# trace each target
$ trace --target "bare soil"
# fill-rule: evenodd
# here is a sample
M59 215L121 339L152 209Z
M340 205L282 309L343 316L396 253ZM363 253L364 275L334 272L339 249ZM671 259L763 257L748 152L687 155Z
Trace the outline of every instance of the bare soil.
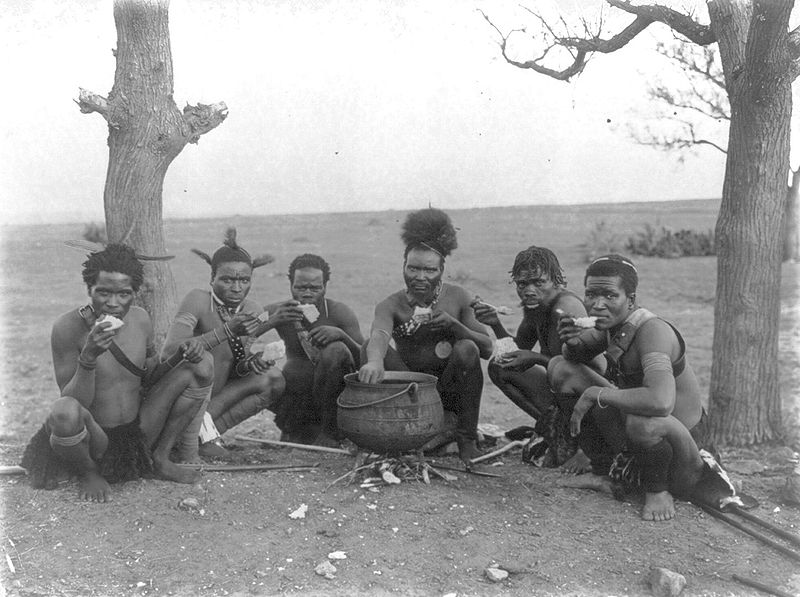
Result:
M406 482L372 491L334 480L353 468L354 457L259 446L231 439L239 433L277 439L271 415L260 414L227 435L238 447L233 457L238 463L319 464L312 472L205 472L197 485L187 486L146 479L113 487L113 502L102 504L79 502L74 481L54 491L31 490L23 476L0 476L0 596L147 595L650 595L646 579L651 567L665 567L686 576L685 596L763 595L731 579L736 573L800 595L799 564L685 502L678 503L676 520L651 524L639 520L640 499L619 502L604 494L562 487L563 474L522 463L518 450L480 468L500 477L485 477L456 473L457 481ZM3 266L7 279L26 282L3 287L2 366L0 464L17 464L25 444L41 423L55 393L49 349L49 326L55 316L86 301L79 274L82 255L64 250L59 241L80 236L82 226L28 227L4 235ZM320 216L310 225L301 217L170 223L169 237L179 294L206 281L208 273L187 247L214 248L226 223L239 225L239 238L252 252L272 251L278 259L270 272L260 272L252 295L265 304L287 294L285 268L292 256L308 251L324 254L334 266L329 295L352 305L367 331L374 303L400 285L397 254L399 213ZM556 250L574 287L579 287L583 265L580 243L596 215L622 234L641 221L668 225L676 207L667 205L586 207L580 219L571 211L516 209L453 212L459 231L459 251L448 263L448 276L495 304L515 305L506 274L517 250L534 242ZM755 514L796 533L800 532L800 510L782 501L781 490L792 470L791 456L798 447L797 264L788 265L782 294L781 381L787 432L782 445L723 450L723 462L744 491L760 500ZM641 260L643 303L674 321L687 337L690 358L704 387L708 387L714 288L714 258L688 260ZM486 381L481 420L505 430L532 422ZM674 217L698 229L713 221L715 204L692 203L692 211ZM337 570L329 580L314 571L334 551L344 551L347 559L331 561ZM493 563L511 573L505 582L492 583L483 571ZM288 516L303 503L309 508L303 520ZM341 238L361 238L357 249L345 249ZM458 467L457 457L436 457L435 463ZM183 509L180 502L194 497L197 507ZM568 239L560 231L569 225L575 233Z

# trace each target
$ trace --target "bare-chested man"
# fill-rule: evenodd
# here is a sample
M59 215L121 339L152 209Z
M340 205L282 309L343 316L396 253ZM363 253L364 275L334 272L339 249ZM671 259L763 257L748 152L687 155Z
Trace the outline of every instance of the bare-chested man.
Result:
M80 497L94 501L106 501L109 497L109 484L154 474L160 478L190 484L200 476L197 471L181 467L168 459L176 440L210 393L214 365L209 353L184 344L166 363L160 363L153 345L153 328L147 312L131 304L143 280L143 267L132 248L119 244L111 244L103 250L91 253L83 265L83 278L88 288L90 305L62 314L52 328L51 342L55 376L62 395L53 405L46 421L27 447L22 462L34 487L54 488L64 473L71 472L79 475ZM121 321L103 321L108 315Z
M355 313L346 304L326 298L327 285L330 278L330 266L323 258L312 254L303 254L294 259L289 268L291 300L270 305L266 308L270 315L268 322L258 333L274 327L285 343L287 359L282 371L286 382L286 391L276 410L276 424L282 431L282 439L286 441L331 446L338 445L340 437L337 425L337 398L344 388L344 375L354 372L359 362L359 351L364 340Z
M589 316L596 318L595 329L582 329L569 312L559 319L559 332L564 343L563 357L552 358L549 368L551 383L558 391L579 394L570 422L573 435L580 433L581 448L591 460L592 472L573 485L601 489L610 487L611 477L621 472L618 454L629 451L635 459L627 471L636 470L646 495L642 519L662 522L675 516L673 494L690 496L703 476L704 462L690 431L700 422L703 411L699 386L686 356L683 338L673 326L636 304L638 274L631 260L618 255L606 255L596 259L587 267L585 279L585 303ZM602 352L609 362L604 377L585 364Z
M493 342L475 316L470 304L472 297L462 287L442 282L445 259L457 246L456 233L448 216L440 210L430 208L409 214L404 224L402 237L406 245L403 272L406 288L391 295L377 305L369 340L365 348L366 360L359 372L359 380L366 383L381 383L385 370L408 370L435 375L438 379L437 387L445 410L454 412L457 418L456 436L461 459L466 463L481 454L477 446L477 430L483 381L480 358L490 358ZM396 351L388 346L392 338L396 345Z
M566 472L580 473L588 471L588 459L578 450L577 439L570 441L568 423L574 401L571 397L553 396L547 377L547 366L551 359L562 353L562 341L558 332L559 312L585 317L586 312L581 299L566 288L566 279L557 257L547 248L531 246L517 254L510 273L523 309L523 317L514 340L518 350L496 355L489 363L488 372L491 379L511 401L537 421L536 431L550 442L546 466L562 466ZM491 327L498 339L510 337L493 307L484 303L473 303L477 320ZM591 365L602 372L604 364L598 356ZM538 351L533 349L538 343Z
M247 296L251 287L253 270L272 261L272 257L267 255L252 258L246 250L237 244L235 228L228 228L223 245L212 256L197 250L193 250L211 266L210 290L195 289L189 292L183 300L168 333L164 348L165 353L171 352L179 345L187 343L197 348L210 351L214 359L214 380L213 391L205 413L195 418L182 439L179 456L184 462L197 462L198 454L208 457L222 457L227 453L218 436L266 408L272 408L284 389L284 381L280 372L257 354L250 354L248 348L253 335L261 322L257 318L264 310ZM212 434L217 436L198 447L198 434L204 418Z

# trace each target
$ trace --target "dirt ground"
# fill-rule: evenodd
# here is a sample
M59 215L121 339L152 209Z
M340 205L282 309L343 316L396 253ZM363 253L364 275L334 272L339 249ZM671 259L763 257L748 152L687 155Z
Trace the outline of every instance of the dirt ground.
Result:
M501 476L485 477L448 471L456 481L407 482L371 490L343 481L330 485L354 466L355 457L281 448L262 449L258 444L238 441L235 463L318 464L308 472L205 472L200 482L190 487L149 479L116 486L110 504L78 502L74 482L53 491L31 490L22 476L0 477L0 498L5 508L0 546L7 557L0 564L0 578L7 594L19 597L89 595L499 595L650 595L647 577L651 567L664 567L686 576L685 595L756 595L761 593L731 580L734 573L800 594L800 568L796 562L687 503L678 503L676 520L665 523L645 523L638 518L641 499L619 502L604 494L562 487L562 473L525 464L516 450L479 469ZM761 502L756 514L788 530L800 531L800 511L781 502L781 489L790 472L792 451L785 449L729 452L723 455L735 481ZM347 559L331 560L337 571L328 579L314 572L335 551L343 551ZM498 584L488 580L484 570L494 563L511 574ZM246 432L265 438L270 424L263 414ZM458 468L458 459L452 456L433 458L432 463ZM19 448L5 445L2 461L13 461ZM303 504L308 508L304 519L288 516Z
M327 487L354 466L354 457L279 448L263 449L250 442L235 442L237 463L319 464L312 472L206 472L193 487L146 479L114 487L111 504L80 503L74 482L53 491L33 491L21 476L0 476L0 597L112 595L478 595L650 595L646 579L651 567L664 567L686 576L686 596L764 595L731 579L734 573L800 595L800 564L689 504L679 502L675 521L648 524L639 519L640 501L616 502L610 496L560 486L562 474L522 463L519 450L504 455L501 465L480 467L498 478L454 473L457 481L407 482L371 491L343 481ZM0 288L3 300L0 465L18 463L25 444L41 422L55 393L48 330L54 316L86 301L78 272L83 256L63 250L62 239L79 237L81 229L34 227L6 237L2 267L11 279L24 280L35 293L19 292L18 284ZM333 265L331 296L352 305L366 331L376 300L398 284L396 259L386 251L387 238L397 245L397 213L319 216L313 235L301 217L240 220L241 239L270 239L277 263L257 279L253 295L263 301L286 294L285 267L293 256L308 251L325 255ZM575 285L580 286L583 258L573 239L564 239L553 221L588 227L596 217L587 207L579 220L561 212L547 215L528 210L483 210L457 213L461 248L448 266L451 278L495 304L512 304L506 272L515 252L532 241L556 249ZM793 450L799 450L800 310L797 285L799 264L788 265L782 290L781 383L789 448L777 446L723 451L723 462L743 489L761 502L756 515L800 534L800 509L781 502L781 490L792 469ZM714 259L644 260L642 286L644 303L681 325L704 392L708 388L714 284ZM180 293L207 279L207 269L187 250L203 239L219 238L221 223L195 220L170 224L169 236ZM480 420L504 430L532 422L486 381ZM673 205L596 209L616 229L639 222L668 222ZM278 439L271 415L261 414L231 432ZM690 204L700 212L677 213L678 221L713 221L714 206ZM337 569L330 580L314 572L335 551L343 551L347 559L330 561ZM484 573L494 563L510 573L508 579L494 584ZM346 252L337 238L362 237L361 252ZM453 456L435 459L439 465L458 467ZM304 519L289 518L303 503L308 509ZM195 507L180 508L191 497Z

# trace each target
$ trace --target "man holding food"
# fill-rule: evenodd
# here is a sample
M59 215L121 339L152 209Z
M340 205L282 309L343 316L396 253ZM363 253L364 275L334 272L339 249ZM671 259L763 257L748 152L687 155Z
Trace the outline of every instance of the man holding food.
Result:
M184 298L169 329L163 350L166 355L177 346L187 342L199 350L208 350L214 356L214 382L210 400L203 412L199 413L185 433L179 447L179 458L185 462L199 462L199 455L211 458L225 456L227 452L219 435L266 408L272 408L284 389L284 382L280 371L272 367L273 361L250 349L255 333L265 318L260 305L247 298L251 285L253 270L272 261L272 256L265 255L254 258L236 242L236 228L229 228L222 246L211 256L201 251L192 250L211 266L210 290L193 289Z
M78 476L80 498L104 503L110 496L110 484L152 475L175 482L192 483L197 480L199 473L171 462L169 457L175 442L210 394L213 377L212 357L202 349L185 342L178 343L169 359L160 364L153 345L153 326L146 310L132 304L144 278L142 260L163 258L137 255L132 248L122 244L97 245L77 241L68 245L91 251L83 266L83 277L90 299L90 304L61 315L53 325L51 336L54 371L62 395L53 404L46 421L26 447L21 464L27 471L32 487L51 489L71 473Z
M591 473L576 480L573 486L611 490L612 480L641 487L646 494L641 516L644 520L663 521L675 517L673 495L692 496L700 489L707 467L692 435L703 415L702 394L687 357L685 342L675 327L637 304L636 295L638 274L634 264L627 258L617 255L605 255L594 260L587 268L585 278L585 304L590 316L596 319L592 330L580 328L581 321L566 313L559 319L559 334L564 344L563 356L552 359L549 370L551 383L560 391L580 395L569 421L573 435L580 433L580 445L591 460ZM609 363L604 376L585 365L602 353Z
M457 419L456 434L460 457L466 463L480 455L477 445L477 430L483 381L480 359L490 357L492 350L492 341L470 307L471 296L462 287L442 282L446 257L457 247L456 233L448 215L441 210L429 208L409 214L403 226L402 238L406 246L404 255L403 272L406 287L388 297L377 305L369 341L365 348L365 361L359 372L359 381L375 384L382 381L386 370L408 370L438 376L437 388L445 410L455 413ZM396 344L396 351L390 347L391 339Z
M345 387L344 376L355 371L359 362L359 353L363 338L357 318L351 308L344 304L326 297L327 285L330 278L330 266L321 256L303 253L290 263L288 275L292 300L267 305L268 319L259 329L258 334L274 327L285 344L287 359L283 369L286 390L275 409L276 415L275 422L282 432L281 439L285 441L334 447L338 446L340 437L337 425L337 398Z
M545 466L562 466L566 472L585 472L588 468L588 461L578 449L576 440L570 440L567 424L576 396L554 396L547 379L547 367L551 358L562 353L562 341L558 333L559 312L571 314L578 317L587 315L581 299L566 289L566 278L555 254L547 248L531 246L517 254L510 274L523 310L523 318L513 338L498 319L498 309L476 298L472 304L478 321L490 327L498 340L494 355L487 368L491 379L511 401L537 421L536 431L550 443ZM599 357L591 365L602 371L603 362ZM538 351L533 350L538 342Z

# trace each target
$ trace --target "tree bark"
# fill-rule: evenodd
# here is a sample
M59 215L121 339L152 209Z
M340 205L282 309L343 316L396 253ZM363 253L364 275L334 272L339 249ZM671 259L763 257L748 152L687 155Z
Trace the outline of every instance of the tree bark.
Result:
M226 118L225 104L189 106L181 113L173 100L173 75L168 23L169 0L114 0L114 16L118 35L114 85L107 99L81 89L79 102L82 112L98 112L107 120L109 128L109 159L104 196L106 224L109 241L130 244L141 254L162 255L166 253L162 216L162 192L165 175L170 164L188 142L196 143L201 135L219 125ZM165 334L177 303L174 280L169 264L162 262L145 262L145 283L139 295L140 302L150 313L159 343Z
M789 159L789 126L792 106L789 70L791 65L787 50L788 20L792 2L785 0L762 0L750 3L739 0L717 0L708 3L711 24L717 35L731 107L731 123L723 194L716 230L718 266L711 380L711 440L719 444L741 445L778 439L781 429L781 403L778 386L778 344L782 245L780 232L787 199L786 184Z

